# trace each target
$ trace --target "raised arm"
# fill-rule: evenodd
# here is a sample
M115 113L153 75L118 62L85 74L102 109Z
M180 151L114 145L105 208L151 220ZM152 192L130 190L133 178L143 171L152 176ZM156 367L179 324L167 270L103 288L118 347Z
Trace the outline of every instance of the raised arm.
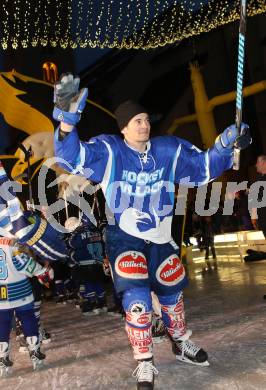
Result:
M59 81L55 84L54 91L54 99L55 105L53 113L53 118L60 122L59 126L55 134L55 154L58 159L58 164L71 173L80 173L93 181L100 182L102 179L105 167L108 157L108 147L106 142L104 142L104 137L97 137L88 142L80 142L75 125L80 121L81 114L85 107L88 94L88 90L86 88L79 90L79 77L74 78L72 74L66 74L61 76Z
M250 145L251 139L248 126L242 123L242 134L238 137L235 125L232 125L226 129L217 138L213 146L206 151L202 151L193 145L186 141L180 140L179 153L176 170L175 181L179 183L185 183L187 180L187 184L191 183L192 186L199 186L205 184L219 176L226 170L230 169L232 166L233 148L236 141L239 149L244 149Z

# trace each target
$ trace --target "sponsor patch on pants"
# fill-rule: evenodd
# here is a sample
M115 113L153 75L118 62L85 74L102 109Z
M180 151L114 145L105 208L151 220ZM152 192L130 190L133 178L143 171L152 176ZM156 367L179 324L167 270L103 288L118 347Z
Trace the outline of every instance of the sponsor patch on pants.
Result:
M133 251L128 251L124 252L118 256L115 262L115 270L118 275L125 278L134 279L148 279L148 271L147 262L145 256L141 252Z
M164 285L171 286L175 285L182 281L185 276L185 271L181 261L177 255L173 254L166 259L162 262L162 263L158 268L156 272L156 277L159 282Z

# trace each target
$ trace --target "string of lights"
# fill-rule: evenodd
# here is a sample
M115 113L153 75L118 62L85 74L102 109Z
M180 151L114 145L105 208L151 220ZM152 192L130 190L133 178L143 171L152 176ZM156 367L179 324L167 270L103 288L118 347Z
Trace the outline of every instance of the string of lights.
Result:
M139 49L148 49L173 43L189 37L203 33L239 19L239 0L203 0L199 1L191 0L156 0L152 2L148 0L59 0L36 0L33 7L30 0L3 0L0 12L0 45L1 49L13 48L13 49L39 45L66 48L87 47ZM247 13L249 17L266 12L266 0L248 0Z

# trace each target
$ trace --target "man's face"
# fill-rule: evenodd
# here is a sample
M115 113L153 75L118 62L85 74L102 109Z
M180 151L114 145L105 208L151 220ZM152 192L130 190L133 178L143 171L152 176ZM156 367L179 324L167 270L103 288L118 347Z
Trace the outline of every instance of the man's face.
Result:
M149 117L147 113L140 113L133 117L122 131L126 141L137 142L146 142L149 140L150 132L150 124Z
M265 174L266 172L266 161L264 160L260 157L258 157L256 164L256 168L258 173L263 174Z

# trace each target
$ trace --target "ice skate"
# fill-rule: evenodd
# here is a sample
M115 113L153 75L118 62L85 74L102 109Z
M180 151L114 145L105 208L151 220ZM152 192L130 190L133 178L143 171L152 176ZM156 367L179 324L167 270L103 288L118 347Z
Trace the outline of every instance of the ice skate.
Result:
M134 370L132 375L137 381L137 390L153 390L154 388L154 378L158 373L158 371L153 364L153 359L147 359L143 360L138 360L138 365L135 370Z
M104 314L108 312L108 307L107 307L105 299L99 299L95 306L93 310L94 313L98 315L99 314Z
M94 313L95 305L95 304L90 302L87 300L83 300L83 301L80 306L81 311L84 316L94 316L98 314L100 314L95 312Z
M13 364L13 363L9 358L9 346L7 342L0 342L0 377L4 377L10 374L11 372L11 368Z
M172 350L175 355L177 360L187 363L196 365L205 366L209 366L208 357L207 353L201 348L188 339L192 333L191 331L187 331L185 335L181 337L177 340L172 340L170 336L172 344Z
M35 336L29 336L31 337L27 337L26 339L31 360L33 365L33 369L36 370L43 366L43 362L46 356L40 350L40 343L37 337Z

